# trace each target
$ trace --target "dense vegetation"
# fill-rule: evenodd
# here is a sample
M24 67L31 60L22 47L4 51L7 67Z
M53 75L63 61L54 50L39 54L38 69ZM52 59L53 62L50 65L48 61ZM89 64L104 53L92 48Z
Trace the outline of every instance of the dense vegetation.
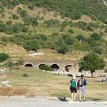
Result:
M93 77L93 72L95 72L95 70L102 69L105 67L105 63L104 63L103 59L99 58L99 56L98 55L94 53L91 53L87 55L82 59L81 60L81 61L79 65L80 65L80 70L90 70Z
M104 38L107 33L107 18L106 20L107 12L107 8L106 4L104 4L103 0L51 0L1 0L0 3L0 15L2 20L0 22L0 32L4 33L7 35L13 35L11 36L5 37L1 35L0 36L2 36L1 39L0 43L5 45L10 42L15 43L24 47L27 51L32 50L37 51L38 49L45 48L53 49L57 51L59 53L64 54L68 52L72 52L73 50L82 51L89 51L95 52L99 54L107 54L107 42ZM39 7L46 8L47 10L47 14L50 10L51 12L56 11L56 13L54 13L54 17L57 17L60 13L61 19L61 20L57 18L55 19L44 19L44 17L39 16L36 14L31 15L30 12L32 12L36 11L35 7ZM86 16L91 17L91 21L89 22L83 21L85 20L80 20L82 15L88 15ZM5 8L15 11L10 12L10 14L8 11L9 18L5 17L5 11L7 14L7 12ZM27 10L25 7L21 6L20 5L20 4L28 7L27 8ZM68 21L67 19L60 21L66 17L68 17ZM47 32L48 30L48 33L44 33ZM43 31L40 30L43 29Z

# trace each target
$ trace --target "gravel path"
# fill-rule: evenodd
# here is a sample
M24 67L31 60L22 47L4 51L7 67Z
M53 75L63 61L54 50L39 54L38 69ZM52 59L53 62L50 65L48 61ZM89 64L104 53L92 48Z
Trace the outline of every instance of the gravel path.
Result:
M74 103L63 102L53 99L55 100L53 100L49 98L41 97L27 98L23 96L14 96L8 97L4 96L0 96L0 107L107 107L107 102L95 102L91 101L83 102L72 102Z

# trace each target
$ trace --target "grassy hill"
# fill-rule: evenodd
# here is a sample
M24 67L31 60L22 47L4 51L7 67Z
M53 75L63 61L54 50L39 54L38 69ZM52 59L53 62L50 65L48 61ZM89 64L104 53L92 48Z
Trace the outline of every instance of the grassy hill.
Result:
M14 56L15 52L17 57L17 55L21 54L17 52L16 51L20 49L18 47L22 46L21 51L22 54L23 53L27 55L27 51L33 50L35 51L39 51L43 50L44 51L43 52L47 53L51 50L50 56L55 55L62 58L63 57L59 54L64 54L65 57L79 57L79 58L88 52L93 51L105 57L107 57L107 20L106 18L107 14L107 0L62 0L29 0L1 0L0 3L0 39L1 51L4 51ZM11 52L9 50L9 46L11 47L11 44L15 44L14 46L18 49L14 52L14 48L11 48ZM6 49L3 48L4 45Z

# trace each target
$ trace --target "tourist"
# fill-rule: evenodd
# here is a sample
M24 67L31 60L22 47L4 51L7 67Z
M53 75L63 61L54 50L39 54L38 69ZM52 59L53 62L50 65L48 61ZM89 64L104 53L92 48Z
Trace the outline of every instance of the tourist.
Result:
M78 80L77 85L79 91L80 101L80 102L83 101L81 100L86 101L85 96L85 87L87 84L86 79L84 79L84 75L82 73L80 80ZM82 98L83 98L84 99L82 99Z
M72 79L70 82L70 86L71 96L71 100L74 101L75 101L76 97L77 90L77 86L76 77L74 75Z

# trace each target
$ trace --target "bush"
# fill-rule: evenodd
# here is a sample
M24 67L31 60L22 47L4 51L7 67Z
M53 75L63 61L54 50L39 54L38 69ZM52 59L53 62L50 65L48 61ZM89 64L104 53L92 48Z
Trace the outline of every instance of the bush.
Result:
M69 51L68 47L64 42L63 40L60 40L56 43L57 47L57 52L63 54L64 54Z
M84 41L85 39L86 38L82 35L78 35L77 34L76 39L80 41Z
M55 20L51 19L49 20L45 20L44 23L48 26L46 27L56 26L60 25L60 21L59 20Z
M16 14L12 14L12 19L18 20L19 18Z
M62 35L62 38L65 43L65 44L69 45L73 45L74 44L74 40L71 36L67 35Z
M2 62L6 61L9 57L9 55L5 53L0 53L0 62Z
M29 76L26 72L25 74L24 72L23 77L29 77Z
M87 25L88 24L82 21L80 21L77 23L78 27L79 27L83 30L86 30Z
M36 35L32 38L37 39L42 41L46 41L47 40L47 36L46 36L42 34L38 34Z
M23 46L27 51L34 50L32 51L37 51L37 50L39 47L39 43L37 41L29 40L31 41L27 41Z
M45 64L41 64L39 67L39 69L47 71L52 71L52 68L49 66Z
M71 29L69 29L68 31L69 33L73 33L75 32Z
M28 16L24 17L23 16L24 24L27 25L37 26L38 24L37 18Z
M97 40L101 40L101 35L100 35L97 33L93 33L92 35L91 33L91 38L94 40L99 41Z
M102 50L103 52L102 48L101 48L97 46L96 47L95 45L94 50L97 54L102 54Z

